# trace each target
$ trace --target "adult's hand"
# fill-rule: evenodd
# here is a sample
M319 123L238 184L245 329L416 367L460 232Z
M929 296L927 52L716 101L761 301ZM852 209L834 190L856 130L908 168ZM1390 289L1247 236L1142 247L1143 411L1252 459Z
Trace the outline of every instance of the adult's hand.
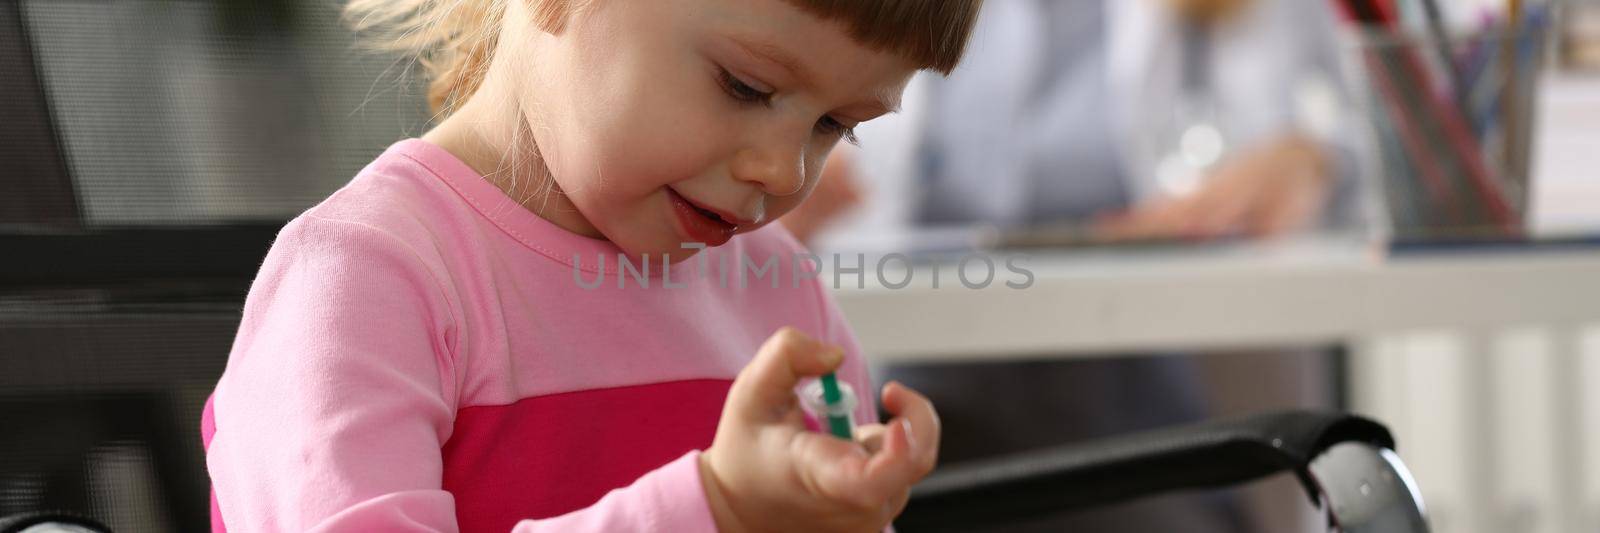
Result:
M800 242L809 244L822 229L862 203L863 195L856 173L853 146L840 145L832 151L819 177L819 182L809 197L779 220Z
M1241 234L1256 237L1276 237L1302 230L1318 219L1325 209L1333 179L1328 159L1321 146L1301 136L1291 135L1242 152L1225 160L1193 193L1179 197L1161 198L1128 211L1103 216L1094 226L1097 237L1114 240L1178 238L1204 240Z

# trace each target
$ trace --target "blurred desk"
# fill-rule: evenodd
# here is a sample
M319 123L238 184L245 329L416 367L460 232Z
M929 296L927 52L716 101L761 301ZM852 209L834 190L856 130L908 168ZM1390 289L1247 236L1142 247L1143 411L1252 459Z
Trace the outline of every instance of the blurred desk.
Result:
M1395 331L1434 328L1487 328L1600 321L1600 248L1561 250L1469 249L1383 258L1357 244L1323 243L1284 244L1266 247L1244 245L1182 249L1035 253L1020 265L1034 272L1036 282L1027 289L1010 289L1002 282L1021 279L1005 270L1001 258L995 282L986 289L968 290L956 277L953 262L940 267L940 289L931 288L931 266L917 266L911 285L898 290L883 286L874 273L875 259L868 258L864 288L857 288L851 275L834 294L873 363L1073 356L1114 352L1246 348L1338 342ZM973 261L973 280L981 280L981 262ZM901 271L885 274L890 282L905 279Z

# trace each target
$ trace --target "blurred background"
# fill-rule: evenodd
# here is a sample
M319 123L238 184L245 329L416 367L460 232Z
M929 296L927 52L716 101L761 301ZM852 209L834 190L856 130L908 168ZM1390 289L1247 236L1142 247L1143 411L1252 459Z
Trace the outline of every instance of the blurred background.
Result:
M881 378L899 379L931 394L946 420L945 464L1216 417L1294 407L1352 410L1389 424L1421 488L1436 532L1600 532L1600 391L1600 279L1600 1L1470 0L989 0L964 64L948 78L920 76L908 90L902 113L860 127L861 146L837 149L812 200L782 221L833 266L877 265L892 253L906 285L846 276L835 293ZM199 438L200 411L225 363L248 285L279 226L346 183L392 141L421 135L430 124L421 81L409 61L363 51L339 20L336 0L0 0L0 516L55 508L94 517L118 531L189 531L207 528L207 478ZM1291 476L1226 491L1171 495L998 530L1322 532L1319 515ZM1016 258L1033 273L1030 287L966 289L952 276L977 252Z

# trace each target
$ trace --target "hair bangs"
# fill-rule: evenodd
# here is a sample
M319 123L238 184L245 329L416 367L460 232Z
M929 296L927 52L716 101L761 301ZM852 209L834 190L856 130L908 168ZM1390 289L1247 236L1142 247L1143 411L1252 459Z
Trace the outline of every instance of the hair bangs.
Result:
M842 22L852 39L875 50L897 53L918 64L919 68L932 69L948 75L959 62L976 21L983 0L785 0L806 11L827 20Z

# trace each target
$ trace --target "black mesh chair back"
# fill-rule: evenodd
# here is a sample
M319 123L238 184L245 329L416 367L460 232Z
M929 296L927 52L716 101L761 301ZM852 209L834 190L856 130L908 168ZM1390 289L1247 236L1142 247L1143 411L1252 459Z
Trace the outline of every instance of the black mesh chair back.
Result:
M84 517L119 532L207 530L208 485L198 425L204 402L224 367L250 281L281 224L337 189L394 140L420 134L428 121L423 93L408 63L362 51L340 23L337 0L0 0L0 407L0 519L52 513Z

